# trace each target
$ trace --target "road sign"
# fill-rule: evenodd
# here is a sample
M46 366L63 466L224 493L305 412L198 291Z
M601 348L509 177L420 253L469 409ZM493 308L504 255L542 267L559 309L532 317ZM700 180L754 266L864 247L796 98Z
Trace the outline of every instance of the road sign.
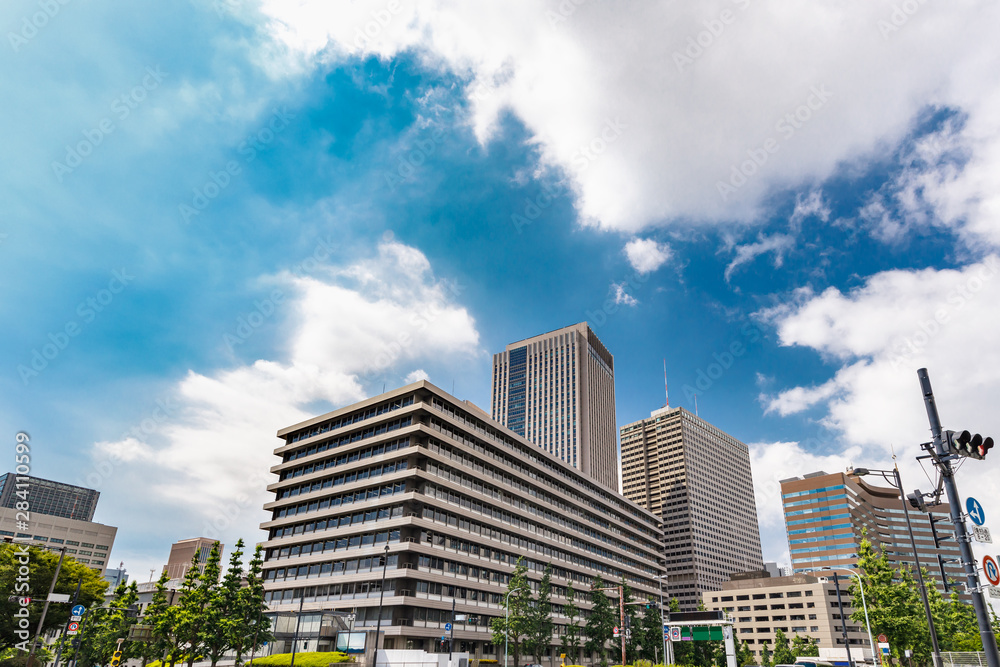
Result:
M69 620L72 621L76 621L78 622L82 620L82 616L78 615L72 615Z
M450 623L446 623L445 626L445 630L446 632L450 632L452 629L452 624Z
M49 602L62 603L66 603L70 601L70 595L68 594L52 593L48 595L47 600Z
M883 634L879 634L876 640L880 643L887 643L888 641L887 637Z
M878 644L880 651L883 655L890 655L890 646L888 643L880 642Z
M68 624L67 628L67 632L74 633L79 631L79 623L77 622L72 622Z
M988 586L988 592L990 597L995 598L1000 598L1000 587L994 586Z
M618 637L620 636L620 632L619 627L615 626L613 629L613 637L617 638Z
M79 604L72 607L71 614L74 616L81 616L85 613L86 609L85 605Z
M997 562L989 555L983 557L983 569L986 577L990 584L994 586L1000 585L1000 568L998 568Z
M984 526L973 526L973 537L977 542L991 544L992 540L990 530Z
M681 628L677 626L670 627L670 641L681 641Z
M966 508L969 515L973 522L978 526L982 526L985 521L985 513L980 503L974 497L968 497L966 503Z

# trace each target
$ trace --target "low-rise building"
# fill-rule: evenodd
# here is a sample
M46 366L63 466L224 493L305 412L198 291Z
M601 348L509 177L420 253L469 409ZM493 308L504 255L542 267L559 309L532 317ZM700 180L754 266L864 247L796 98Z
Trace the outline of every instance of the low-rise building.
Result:
M104 574L118 528L88 521L83 521L37 513L32 513L27 529L20 527L22 523L17 516L19 510L0 507L0 536L9 537L17 540L28 541L57 553L65 546L66 554Z

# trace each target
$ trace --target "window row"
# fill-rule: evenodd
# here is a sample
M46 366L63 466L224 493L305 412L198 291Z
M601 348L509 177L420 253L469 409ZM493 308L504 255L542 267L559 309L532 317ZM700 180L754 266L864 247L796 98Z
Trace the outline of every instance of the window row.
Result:
M405 492L406 482L397 482L396 483L362 489L346 494L324 498L274 511L273 519L276 519L319 510L393 495ZM283 535L295 534L287 532ZM285 530L292 528L287 526Z
M377 572L383 569L396 569L398 565L398 554L392 554L386 559L381 556L358 558L287 567L276 568L265 571L263 577L265 581L280 581L319 576L328 576L334 574L352 574L360 572Z
M409 395L383 404L375 408L357 412L317 425L291 435L287 441L289 444L348 425L360 422L413 404L413 396Z
M290 526L275 530L275 537L282 537L292 535L306 534L344 526L350 526L403 517L403 506L397 506L366 510L340 516ZM346 536L336 539L270 549L267 554L268 559L299 556L323 550L325 544L334 543L348 539Z
M354 462L386 453L390 453L409 446L410 442L409 437L379 444L335 457L331 457L314 462L309 465L282 471L279 479L283 480L300 476Z
M345 435L327 440L305 448L285 453L283 457L283 462L289 462L315 454L380 435L408 426L412 423L412 418L408 416L403 418L389 421Z
M343 473L339 475L329 477L296 487L284 490L278 495L278 499L297 496L297 495L338 486L384 475L407 469L407 460L401 460Z

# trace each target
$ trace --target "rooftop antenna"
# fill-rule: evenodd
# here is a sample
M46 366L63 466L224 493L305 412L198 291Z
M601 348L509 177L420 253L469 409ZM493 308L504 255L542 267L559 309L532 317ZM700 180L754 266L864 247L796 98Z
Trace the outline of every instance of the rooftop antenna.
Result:
M669 396L667 380L667 376L665 359L664 357L663 362L664 382L665 390L666 408L669 409Z
M697 394L694 395L695 411L696 417L698 417L698 409L697 398Z

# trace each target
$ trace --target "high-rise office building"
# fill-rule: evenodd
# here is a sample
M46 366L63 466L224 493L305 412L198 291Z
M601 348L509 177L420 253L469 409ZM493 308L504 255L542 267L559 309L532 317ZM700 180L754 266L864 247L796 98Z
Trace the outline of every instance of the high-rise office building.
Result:
M269 533L264 548L265 599L273 613L294 612L303 604L302 627L321 629L330 610L352 612L355 630L382 628L383 648L438 651L446 623L453 623L455 651L469 652L472 659L497 660L504 647L492 645L489 620L503 616L509 578L520 557L535 590L547 565L552 565L554 635L542 664L559 665L560 635L569 621L561 612L569 583L577 590L576 603L583 611L590 608L588 589L598 575L611 587L626 579L636 600L658 600L662 535L659 518L497 423L469 402L459 401L425 380L280 430L279 462L271 469L279 478L267 488L276 498L263 507L272 517L260 526ZM301 650L330 650L333 636L316 631ZM571 656L566 663L591 664L592 658ZM289 650L287 642L278 638L274 651Z
M100 494L95 490L40 478L6 473L0 477L0 507L14 509L17 502L22 499L17 496L17 490L25 490L30 501L31 513L35 513L87 522L92 521Z
M893 568L905 563L913 572L914 558L899 491L895 488L875 486L852 474L819 472L780 481L791 563L794 572L840 567L856 568L858 547L865 531L872 544L886 554ZM959 548L953 537L953 527L949 517L949 505L943 504L932 508L929 514L910 509L910 517L922 567L926 568L940 590L942 578L965 582Z
M199 571L203 573L205 564L216 540L201 537L182 540L172 544L167 563L163 569L170 579L183 578L186 574L191 565L193 557L197 554ZM222 546L220 543L220 551Z
M662 518L665 537L665 561L669 595L677 599L683 611L695 611L705 591L718 591L733 573L764 569L748 446L684 409L667 407L653 412L650 418L623 426L621 430L622 462L622 493L628 498Z
M26 528L23 519L23 513L16 509L0 507L0 537L14 541L27 542L54 552L64 551L67 555L99 572L103 575L108 564L108 560L117 532L118 528L88 521L83 521L39 513L35 514L34 509L30 509L31 519Z
M506 345L505 351L494 355L491 397L491 413L494 419L519 435L588 475L610 489L618 490L618 466L613 357L585 322Z

